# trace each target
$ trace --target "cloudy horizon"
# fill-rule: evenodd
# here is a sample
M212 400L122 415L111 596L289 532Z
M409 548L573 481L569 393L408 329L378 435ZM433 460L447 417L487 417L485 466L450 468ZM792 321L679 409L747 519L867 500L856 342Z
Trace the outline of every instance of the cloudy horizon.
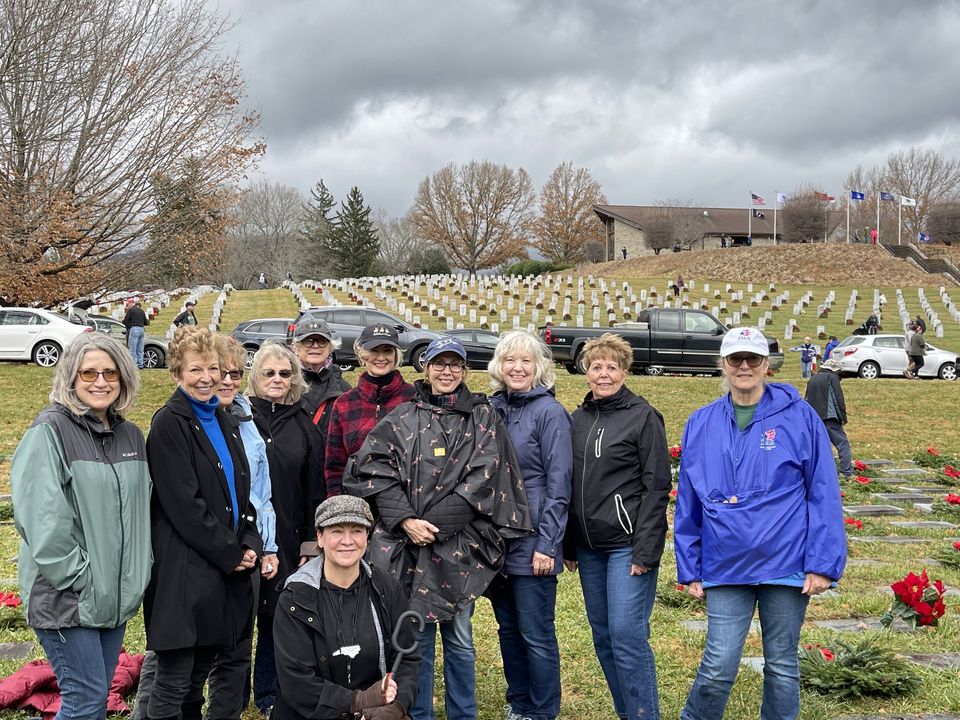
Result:
M890 1L848 3L694 2L676 3L552 0L425 3L421 1L210 0L210 8L236 21L223 50L237 55L247 81L247 105L260 113L267 154L251 177L292 186L305 194L322 177L339 201L356 184L369 204L400 216L411 206L420 180L448 163L484 159L529 171L537 191L560 161L589 168L612 204L641 205L674 198L705 206L748 207L751 190L773 203L774 194L811 184L839 197L850 170L882 164L890 153L917 145L960 156L960 58L949 49L960 28L960 11L954 2L932 2L914 7Z

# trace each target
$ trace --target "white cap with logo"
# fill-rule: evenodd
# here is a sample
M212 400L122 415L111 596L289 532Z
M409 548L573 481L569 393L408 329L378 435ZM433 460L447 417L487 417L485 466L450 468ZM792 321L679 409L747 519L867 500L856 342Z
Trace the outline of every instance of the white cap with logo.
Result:
M752 327L731 328L723 338L720 353L721 357L726 357L734 353L743 352L751 353L765 357L769 356L769 349L767 340L758 328Z

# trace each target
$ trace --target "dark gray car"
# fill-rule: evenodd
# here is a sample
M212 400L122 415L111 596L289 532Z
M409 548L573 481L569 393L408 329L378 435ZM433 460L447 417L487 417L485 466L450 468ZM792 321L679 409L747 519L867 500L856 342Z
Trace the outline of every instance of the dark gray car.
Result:
M168 348L168 340L164 337L153 335L144 335L144 368L152 369L165 367ZM127 330L120 321L110 317L94 315L85 315L84 323L92 327L97 331L115 338L125 345L127 344L126 338Z
M302 313L296 322L307 318L324 320L342 341L342 346L335 354L336 362L342 366L354 366L358 364L353 345L366 325L377 323L391 325L397 329L403 355L403 364L411 365L418 371L422 371L423 367L422 355L429 343L439 337L439 333L414 327L395 316L374 308L345 306L318 306L309 308Z
M248 370L252 363L253 356L263 343L272 340L282 344L286 342L288 329L294 320L290 318L263 318L244 321L238 324L230 333L244 348L247 354L247 365Z

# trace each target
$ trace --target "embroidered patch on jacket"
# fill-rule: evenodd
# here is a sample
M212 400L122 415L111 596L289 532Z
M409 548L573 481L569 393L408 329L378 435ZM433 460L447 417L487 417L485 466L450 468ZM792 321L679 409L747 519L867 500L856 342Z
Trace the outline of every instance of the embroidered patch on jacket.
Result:
M760 448L763 450L772 450L776 448L775 440L776 434L776 429L765 430L761 439Z

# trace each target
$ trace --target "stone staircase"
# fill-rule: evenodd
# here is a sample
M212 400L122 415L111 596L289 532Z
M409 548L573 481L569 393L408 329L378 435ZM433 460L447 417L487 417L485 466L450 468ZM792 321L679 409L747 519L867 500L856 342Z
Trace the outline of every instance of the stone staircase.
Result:
M913 244L897 245L886 243L881 243L882 247L895 257L910 260L927 273L936 274L944 274L950 277L956 284L960 285L960 270L948 260L940 258L929 258L925 255Z

